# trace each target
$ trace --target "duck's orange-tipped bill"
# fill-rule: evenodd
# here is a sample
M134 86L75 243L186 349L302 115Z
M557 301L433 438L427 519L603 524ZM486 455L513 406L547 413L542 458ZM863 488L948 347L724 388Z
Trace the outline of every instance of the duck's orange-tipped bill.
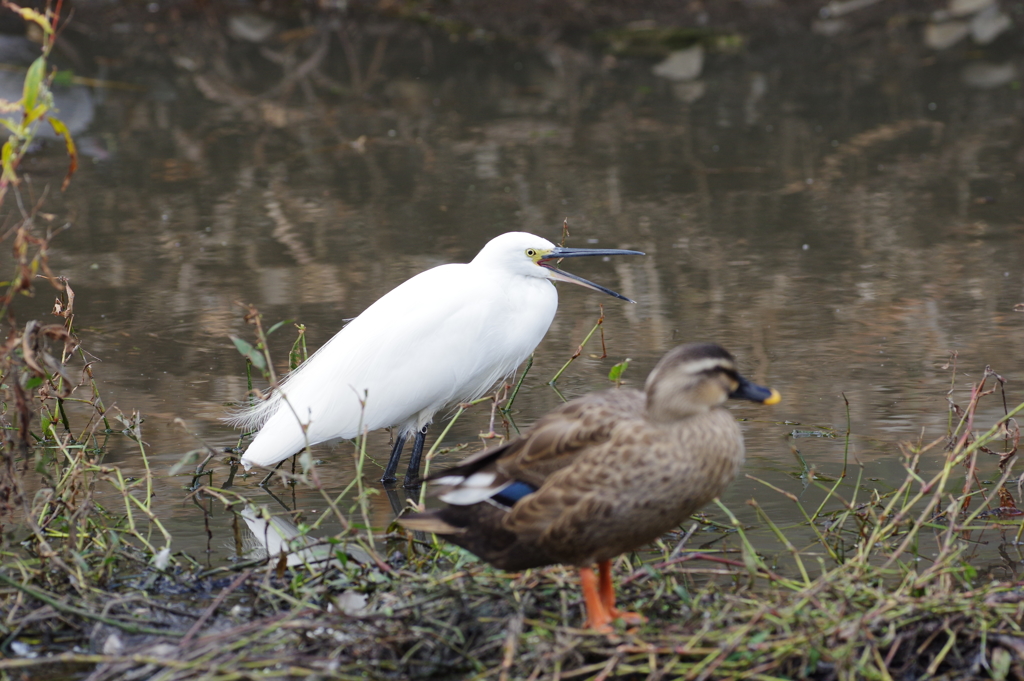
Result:
M741 376L738 376L739 386L728 396L731 398L740 399L744 399L768 405L773 405L781 402L781 396L779 392L773 388L769 388L756 384Z

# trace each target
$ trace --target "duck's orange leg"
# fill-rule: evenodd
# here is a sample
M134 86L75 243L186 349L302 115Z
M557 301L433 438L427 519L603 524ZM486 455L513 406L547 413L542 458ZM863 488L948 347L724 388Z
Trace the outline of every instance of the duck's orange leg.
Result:
M598 590L598 579L591 567L579 567L581 587L583 594L587 617L583 627L596 630L601 633L612 633L611 621L615 618L609 614L604 605L602 597Z
M600 576L599 594L604 610L608 615L610 620L621 619L628 624L634 625L641 624L647 621L646 617L634 612L626 612L618 610L615 606L615 594L611 576L611 559L598 563Z

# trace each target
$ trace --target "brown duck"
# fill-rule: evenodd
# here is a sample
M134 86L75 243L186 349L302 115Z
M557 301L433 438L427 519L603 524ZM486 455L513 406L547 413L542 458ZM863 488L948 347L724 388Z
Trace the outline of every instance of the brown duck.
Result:
M737 372L733 356L717 344L687 344L669 351L649 375L644 391L623 389L598 392L575 399L547 414L519 438L468 458L460 465L431 478L447 507L398 518L405 528L434 532L500 568L518 570L558 563L578 566L587 614L586 626L607 632L613 619L642 622L642 616L617 610L610 572L612 558L648 543L678 525L725 489L744 461L744 443L738 424L722 405L730 396L771 405L780 401L779 392L751 383ZM599 581L591 567L599 564Z

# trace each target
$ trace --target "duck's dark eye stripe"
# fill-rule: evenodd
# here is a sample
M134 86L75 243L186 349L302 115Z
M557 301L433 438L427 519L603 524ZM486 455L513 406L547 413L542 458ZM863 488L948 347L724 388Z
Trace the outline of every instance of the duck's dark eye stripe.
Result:
M537 488L525 482L520 481L516 481L492 497L494 500L507 506L511 506L524 497L535 492Z

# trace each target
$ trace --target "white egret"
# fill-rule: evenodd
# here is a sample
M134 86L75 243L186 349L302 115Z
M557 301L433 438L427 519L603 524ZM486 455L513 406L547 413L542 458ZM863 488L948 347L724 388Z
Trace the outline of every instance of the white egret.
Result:
M381 482L393 482L403 447L411 433L415 439L405 485L416 486L426 430L435 413L449 404L474 400L487 392L496 382L510 375L534 350L550 326L559 302L553 281L573 282L633 303L619 293L554 267L559 258L643 253L628 250L564 248L529 233L510 232L490 240L469 264L445 264L418 274L384 295L348 324L283 381L267 399L229 418L235 426L260 430L241 459L243 465L269 467L313 444L337 438L354 438L363 430L394 426L397 437Z

